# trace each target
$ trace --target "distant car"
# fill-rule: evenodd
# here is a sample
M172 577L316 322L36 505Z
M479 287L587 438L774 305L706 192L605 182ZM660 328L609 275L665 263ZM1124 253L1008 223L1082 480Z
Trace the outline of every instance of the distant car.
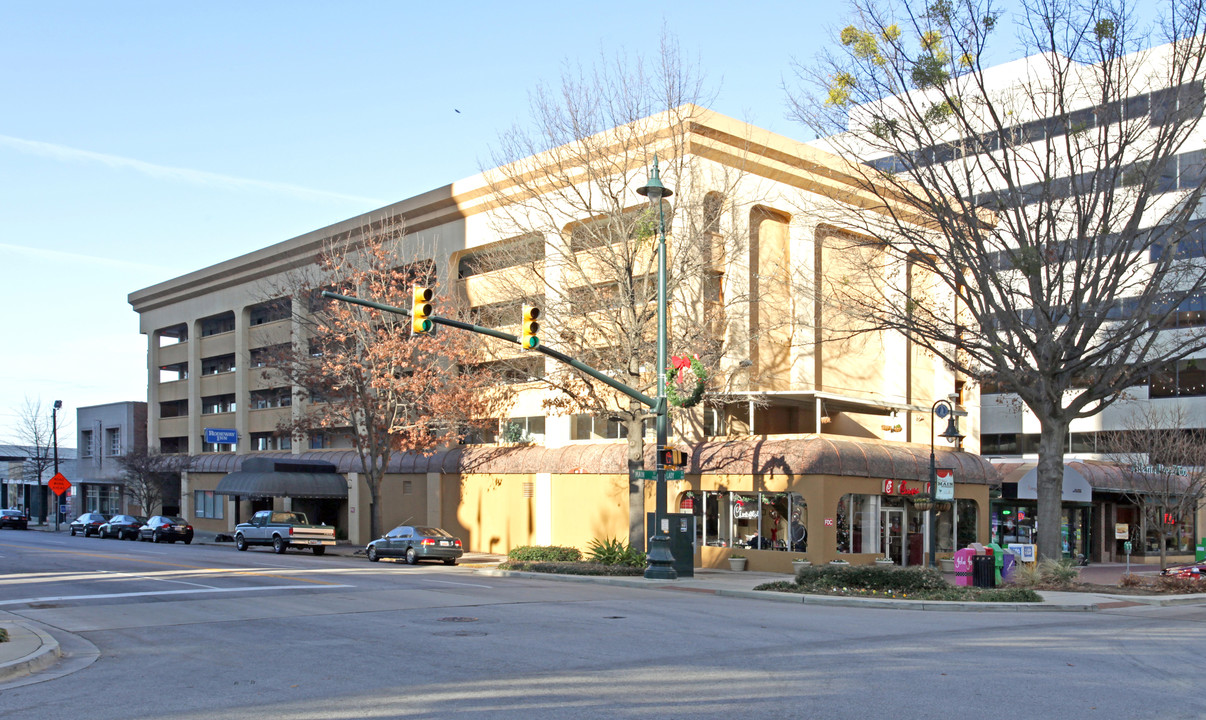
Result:
M16 529L28 529L29 516L24 511L13 509L0 510L0 528L10 527Z
M95 534L99 535L99 528L108 520L103 514L98 512L88 512L79 516L70 523L70 533L73 537L78 533L82 533L84 537Z
M179 517L159 516L153 516L140 527L138 539L142 541L151 541L156 543L165 542L173 543L180 540L187 544L191 543L194 533L193 527L184 519Z
M428 526L409 526L403 525L395 528L382 537L369 543L366 550L368 558L371 562L376 562L385 557L404 558L408 564L414 565L421 559L440 559L447 565L455 565L464 552L461 540L442 529Z
M1182 578L1199 580L1206 576L1206 561L1192 564L1175 566L1171 566L1165 569L1161 573L1162 575Z
M138 529L147 521L146 516L115 515L98 528L100 537L105 538L111 537L121 539L138 540Z

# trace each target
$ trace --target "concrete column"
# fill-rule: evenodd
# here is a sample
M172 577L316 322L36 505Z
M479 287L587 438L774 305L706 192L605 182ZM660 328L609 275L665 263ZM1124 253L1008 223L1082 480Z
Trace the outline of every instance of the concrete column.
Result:
M350 471L347 475L348 483L348 507L347 528L348 540L353 544L368 544L362 538L361 521L364 514L367 510L367 503L361 504L359 474Z
M201 453L203 439L202 432L200 384L201 370L201 321L194 320L189 323L189 338L187 378L188 394L188 452L192 455L197 455Z
M442 512L442 492L441 473L428 472L426 476L427 491L426 496L427 501L426 516L426 524L438 527L443 527Z
M189 477L189 471L186 470L181 472L181 514L183 518L195 520L193 504L193 500L191 492L191 485ZM148 510L144 507L143 512L149 514Z
M249 406L250 402L249 391L250 360L249 349L250 307L244 306L235 309L235 362L236 366L235 383L235 426L237 434L236 454L245 454L250 451L249 422Z
M159 422L160 418L159 381L159 342L158 331L151 331L148 335L148 350L147 354L148 368L147 442L148 448L158 450L160 446ZM94 444L94 464L97 460L95 451L100 445L100 438L96 438Z

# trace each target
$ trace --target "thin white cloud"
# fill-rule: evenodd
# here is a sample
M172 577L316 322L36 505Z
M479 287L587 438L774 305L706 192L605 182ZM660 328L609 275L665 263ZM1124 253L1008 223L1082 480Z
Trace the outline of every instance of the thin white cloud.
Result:
M0 250L13 252L35 258L60 263L72 263L93 266L103 266L117 269L141 271L158 274L179 274L181 269L169 267L135 262L114 258L102 257L78 253L0 243Z
M132 170L153 178L235 189L252 189L289 195L305 199L321 199L367 203L379 206L387 204L382 200L312 189L294 185L241 178L191 169L163 166L123 157L94 152L60 145L0 135L0 146L28 154L51 158L63 162L80 162L101 164L112 168Z

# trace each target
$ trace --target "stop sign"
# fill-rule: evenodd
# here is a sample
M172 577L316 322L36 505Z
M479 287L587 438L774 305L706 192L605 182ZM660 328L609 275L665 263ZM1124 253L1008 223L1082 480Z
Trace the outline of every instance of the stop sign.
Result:
M57 473L48 481L48 486L52 492L59 496L66 492L72 485L70 481L61 473Z

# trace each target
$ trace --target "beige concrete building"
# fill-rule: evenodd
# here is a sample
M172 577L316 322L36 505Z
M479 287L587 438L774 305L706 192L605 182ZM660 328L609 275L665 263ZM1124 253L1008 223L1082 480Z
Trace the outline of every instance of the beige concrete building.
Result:
M669 483L670 510L693 525L697 564L718 565L736 547L744 547L752 568L789 569L789 557L864 561L887 555L902 565L920 563L935 522L940 554L987 535L988 487L999 480L991 465L939 442L939 466L956 469L956 501L931 509L911 499L928 479L932 402L952 396L960 409L966 450L978 450L978 398L941 364L912 346L902 334L843 338L841 311L824 303L821 287L849 261L828 239L849 236L829 221L838 202L879 211L837 159L811 147L703 109L682 108L622 130L645 141L641 153L619 158L613 167L644 174L651 149L678 169L662 178L675 189L673 208L712 207L704 231L739 240L711 269L715 281L697 302L678 297L670 322L705 322L705 304L745 296L759 301L732 304L716 330L721 351L712 398L725 400L673 416L676 443L692 452L685 480ZM152 448L194 456L182 488L182 511L200 530L227 531L259 507L293 507L336 525L340 535L360 544L368 540L367 493L354 454L338 432L301 438L277 435L276 427L304 409L293 391L257 371L268 348L303 341L289 304L270 292L287 273L313 265L326 244L382 219L402 220L411 243L434 262L443 286L477 309L506 303L503 267L464 273L462 260L516 237L515 208L554 185L524 185L505 170L525 169L526 177L559 161L560 148L176 278L129 295L148 342L148 435ZM471 550L502 552L523 543L585 546L592 538L625 537L629 530L629 489L624 440L609 419L547 413L543 403L552 392L537 380L524 385L501 429L519 427L527 444L457 446L430 457L396 457L382 491L385 528L407 521L441 525L462 536ZM347 487L302 493L299 486L265 485L261 499L235 499L217 492L220 481L250 457L332 464ZM568 253L580 253L571 238L592 219L569 207L556 208L542 233L550 269L561 238ZM670 214L669 246L688 234L692 216L684 210ZM573 281L550 270L544 293L574 293Z

